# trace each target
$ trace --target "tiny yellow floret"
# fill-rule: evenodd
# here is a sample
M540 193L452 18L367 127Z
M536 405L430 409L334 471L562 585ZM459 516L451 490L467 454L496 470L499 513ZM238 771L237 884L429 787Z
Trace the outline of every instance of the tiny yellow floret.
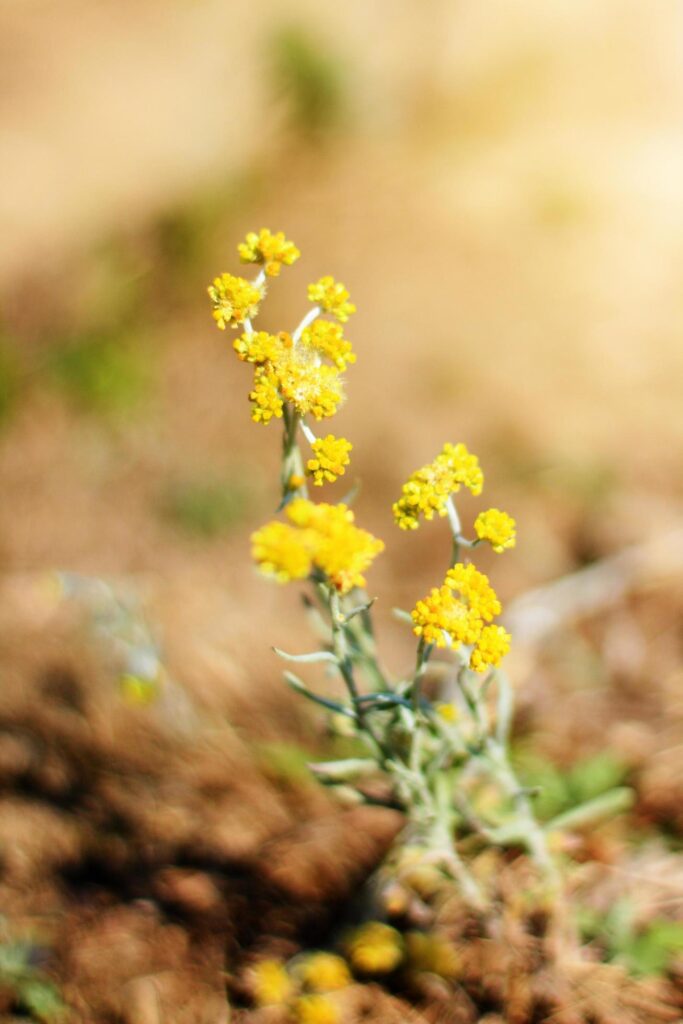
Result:
M345 467L349 465L349 454L352 449L352 444L345 439L330 434L323 439L317 439L312 445L314 457L308 460L306 468L307 474L313 478L314 484L320 486L327 482L333 482L345 473Z
M491 508L479 514L474 524L478 539L489 542L495 552L500 553L507 549L514 547L516 542L516 524L514 519L506 513L495 508Z
M295 1000L293 1004L294 1017L297 1024L340 1024L341 1020L339 1008L328 998L323 995L304 995Z
M294 244L286 239L283 232L278 232L274 234L267 228L263 228L258 232L248 232L245 242L238 244L238 253L243 263L262 264L267 276L274 277L279 276L282 265L290 266L301 256L300 252Z
M274 960L264 960L254 966L251 972L251 981L254 999L258 1006L282 1005L287 1002L293 993L294 987L282 961Z
M349 292L342 283L336 281L332 276L328 275L323 277L308 287L308 295L309 301L317 305L324 311L330 314L344 324L356 310L356 306L349 300Z
M384 974L392 972L401 963L404 953L403 941L399 932L390 926L381 922L369 922L356 929L348 939L346 945L349 959L353 967L361 972L369 974Z
M258 305L262 297L262 292L244 278L225 273L214 279L213 284L209 286L208 291L213 307L212 313L218 327L223 330L228 326L234 327L243 324L245 320L254 317L258 311Z
M294 968L294 973L303 986L313 991L322 993L338 990L346 987L351 984L352 979L347 965L343 958L332 953L319 952L310 954L299 961Z

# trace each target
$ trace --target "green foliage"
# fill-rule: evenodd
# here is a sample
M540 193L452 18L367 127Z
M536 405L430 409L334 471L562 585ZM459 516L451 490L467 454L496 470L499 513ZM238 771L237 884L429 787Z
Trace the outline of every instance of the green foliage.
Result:
M548 759L528 751L518 751L515 758L523 785L539 790L534 803L535 811L541 820L547 821L580 805L596 799L623 783L627 773L626 766L607 751L579 761L567 771L562 771Z
M294 743L283 741L263 742L254 745L257 763L261 771L273 781L305 785L311 785L311 776L309 765L312 756L311 752Z
M309 35L305 29L297 25L288 25L278 29L271 41L271 50L274 82L277 89L287 101L292 127L301 135L310 139L319 138L340 123L345 105L345 87L343 70L335 56L317 39Z
M149 390L150 374L145 357L132 341L113 334L89 332L63 342L53 351L49 365L49 372L57 384L78 407L97 414L114 416L126 413L138 405Z
M14 408L19 392L19 374L14 353L0 335L0 428L6 423Z
M49 1023L64 1019L65 1006L56 987L44 976L42 971L31 963L35 950L29 942L0 942L0 989L9 990L17 1009L26 1012L32 1020Z
M252 495L250 487L241 479L236 477L228 480L199 479L176 482L169 486L162 499L161 512L169 521L185 532L201 538L212 538L222 533L226 533L243 520L251 502Z
M617 901L605 914L589 908L581 908L578 917L579 925L583 938L587 941L596 943L603 947L606 959L621 963L635 974L660 974L666 971L672 959L683 952L683 923L663 918L655 918L645 925L635 923L633 907L628 898Z

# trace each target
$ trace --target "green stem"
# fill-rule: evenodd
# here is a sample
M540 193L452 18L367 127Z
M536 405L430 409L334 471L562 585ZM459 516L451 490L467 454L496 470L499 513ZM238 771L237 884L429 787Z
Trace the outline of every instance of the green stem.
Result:
M353 665L349 654L339 594L331 585L325 588L329 609L332 631L333 649L339 671L346 686L356 713L359 728L366 732L376 746L380 756L380 763L391 757L390 753L376 733L368 719L368 710L363 706L353 672Z
M560 891L561 881L557 868L550 855L545 832L536 818L528 794L521 785L509 762L506 748L495 739L489 736L485 745L486 760L494 777L502 789L513 801L520 828L520 832L524 837L528 852L546 879L553 891Z
M303 460L298 443L298 429L300 417L293 407L285 403L283 409L283 422L284 426L283 437L281 476L281 489L282 493L281 508L295 496L307 497ZM293 478L297 480L297 486L292 486Z

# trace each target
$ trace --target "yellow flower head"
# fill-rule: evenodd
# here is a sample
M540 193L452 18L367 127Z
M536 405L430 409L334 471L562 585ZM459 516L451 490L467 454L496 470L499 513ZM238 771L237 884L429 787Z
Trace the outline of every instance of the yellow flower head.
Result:
M439 588L433 588L429 595L417 602L411 614L414 624L414 633L429 644L456 649L462 645L474 647L470 659L470 667L482 672L487 665L497 664L509 648L509 636L501 627L484 625L501 612L501 604L487 577L470 564L458 563L448 571L443 585Z
M282 962L274 960L264 960L254 966L251 973L251 978L254 1000L259 1006L280 1005L286 1003L293 993L293 985Z
M305 499L296 499L287 506L286 513L291 522L304 531L309 531L313 563L330 581L341 594L346 593L354 587L364 587L366 582L364 573L378 554L384 550L384 543L368 532L355 526L353 512L344 505L316 504Z
M447 466L453 474L455 485L454 490L457 491L461 485L469 489L474 496L480 495L483 488L484 478L477 456L469 452L465 444L461 443L454 445L446 443L441 453L437 458Z
M354 524L354 514L344 505L317 504L301 497L287 504L286 513L290 523L271 522L252 535L253 556L262 571L282 582L304 578L315 568L326 576L335 588L342 594L353 588L365 586L364 573L377 555L384 549L384 543Z
M349 364L355 363L356 357L350 342L343 337L343 330L342 325L321 319L317 319L303 331L301 338L302 345L329 359L342 373Z
M446 647L456 648L462 644L474 644L479 636L482 626L481 618L463 601L455 597L449 587L433 588L428 596L418 601L411 614L414 624L414 633L426 642L441 648Z
M475 521L475 530L479 539L488 541L495 552L500 553L507 549L515 546L516 540L516 524L514 519L506 513L495 508L491 508L484 512L480 513Z
M275 363L282 358L284 353L290 350L292 345L291 338L285 331L275 336L263 331L243 334L233 342L233 348L241 360L257 365L262 365L269 362Z
M471 655L470 666L473 670L480 673L486 671L487 667L499 665L503 657L508 653L510 646L510 635L504 628L498 625L488 625L483 628Z
M282 583L305 578L309 575L312 567L311 542L305 533L288 524L273 520L252 535L252 556L264 574L274 577L277 581Z
M291 266L300 256L300 252L294 244L286 239L283 232L271 233L269 229L263 228L258 232L248 232L245 242L238 244L238 253L243 263L254 263L263 265L266 274L270 277L275 277L279 275L282 265Z
M281 418L283 414L283 403L278 386L278 378L271 366L269 364L262 366L256 366L253 389L249 394L249 398L252 404L252 419L256 422L268 424L273 417Z
M300 416L311 414L318 420L334 415L345 397L342 378L335 367L319 364L303 351L296 349L291 352L290 356L275 364L274 369L282 398L293 405Z
M469 609L486 622L490 621L501 612L501 604L486 575L482 573L472 564L458 563L448 571L444 585L453 591L458 592Z
M317 952L306 956L297 963L294 972L302 985L307 988L316 992L327 992L341 989L351 984L352 979L346 962L339 956L324 952Z
M477 457L469 452L464 444L460 443L456 445L446 444L435 460L415 471L403 486L401 498L392 506L395 520L401 529L417 529L421 515L429 521L436 514L442 517L446 515L448 498L463 486L467 487L475 496L481 493L483 485L483 476Z
M331 434L323 439L318 439L311 444L315 456L307 461L306 473L313 477L314 485L321 485L325 482L333 482L345 473L345 468L350 462L349 453L352 449L352 444L343 438L337 438Z
M321 995L304 995L295 1000L293 1006L294 1018L298 1024L340 1024L341 1018L338 1007L329 999Z
M335 281L333 277L328 275L323 277L308 287L308 295L309 301L321 307L321 309L330 314L343 323L347 321L350 315L356 311L355 305L349 301L349 293L343 284Z
M434 709L441 719L449 724L457 722L459 718L459 712L456 706L450 702L439 702L434 707Z
M402 937L397 930L381 922L368 922L355 930L348 939L346 944L349 959L353 967L365 974L384 974L392 972L402 961L404 953Z
M258 305L262 296L260 291L244 278L225 273L214 279L213 284L209 286L208 291L213 307L213 316L219 328L223 330L229 325L235 327L244 323L245 319L254 317L258 311Z

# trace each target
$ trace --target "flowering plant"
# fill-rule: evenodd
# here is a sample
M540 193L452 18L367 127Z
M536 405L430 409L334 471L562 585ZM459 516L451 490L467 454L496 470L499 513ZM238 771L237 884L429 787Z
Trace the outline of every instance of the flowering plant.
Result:
M328 712L333 727L353 733L362 742L365 755L311 766L317 777L346 800L365 801L401 808L407 820L404 842L457 881L465 898L474 906L484 908L488 900L463 857L462 840L470 836L469 849L488 844L526 848L549 886L557 887L557 873L548 849L547 832L535 819L530 796L516 778L508 756L508 733L512 715L512 690L500 665L509 648L510 636L497 621L502 606L487 577L470 560L475 549L486 542L498 554L515 546L515 520L495 507L481 512L474 522L474 536L466 536L454 500L462 488L479 497L485 480L478 459L463 443L447 443L434 459L411 474L392 509L397 526L412 531L436 516L448 518L453 544L445 577L408 612L397 613L411 626L417 642L414 668L401 679L392 679L379 660L365 575L384 548L383 542L358 525L348 503L312 502L307 488L335 482L347 472L352 444L330 433L318 438L311 423L334 416L345 396L344 373L357 359L343 328L355 309L345 286L326 275L307 288L312 307L293 331L274 334L253 329L253 321L266 294L266 281L300 258L299 249L280 232L251 232L237 250L243 262L261 267L252 281L224 272L209 288L214 318L220 330L237 329L233 347L239 359L253 366L253 385L249 395L252 419L263 425L282 420L281 516L253 533L253 557L261 572L279 582L308 581L307 605L322 634L322 648L306 654L277 653L292 664L324 666L341 679L346 696L337 699L315 691L290 670L284 676L292 689Z

